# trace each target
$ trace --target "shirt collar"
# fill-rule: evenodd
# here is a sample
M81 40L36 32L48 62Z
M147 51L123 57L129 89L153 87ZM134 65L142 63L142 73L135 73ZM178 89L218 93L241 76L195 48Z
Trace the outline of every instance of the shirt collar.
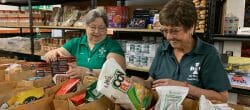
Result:
M88 43L87 39L87 35L83 35L81 38L81 40L80 44L84 44L87 45ZM101 42L97 43L97 45L101 44L107 40L107 37L105 37Z
M87 46L88 46L87 35L83 35L81 38L80 44ZM103 40L96 44L95 43L95 47L98 47L104 43L108 40L108 37L105 37Z
M87 45L88 45L87 40L87 36L85 35L84 34L81 38L80 44Z

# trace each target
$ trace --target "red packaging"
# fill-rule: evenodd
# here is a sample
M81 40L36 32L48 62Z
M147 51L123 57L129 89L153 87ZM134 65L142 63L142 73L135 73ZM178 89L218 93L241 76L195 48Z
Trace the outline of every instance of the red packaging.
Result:
M77 106L83 103L84 103L85 98L86 94L87 93L82 93L84 94L80 94L72 97L69 99Z
M63 83L63 84L59 90L57 91L56 95L63 95L67 93L71 90L72 90L75 85L79 82L79 79L72 78L70 79Z

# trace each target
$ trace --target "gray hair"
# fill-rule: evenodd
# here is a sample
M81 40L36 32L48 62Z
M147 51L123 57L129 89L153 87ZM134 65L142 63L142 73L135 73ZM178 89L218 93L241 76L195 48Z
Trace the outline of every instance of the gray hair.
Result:
M98 9L93 9L88 12L85 16L85 23L84 21L85 25L87 25L94 21L96 18L101 17L103 20L107 28L108 26L108 18L106 13L101 9L100 9L96 8Z

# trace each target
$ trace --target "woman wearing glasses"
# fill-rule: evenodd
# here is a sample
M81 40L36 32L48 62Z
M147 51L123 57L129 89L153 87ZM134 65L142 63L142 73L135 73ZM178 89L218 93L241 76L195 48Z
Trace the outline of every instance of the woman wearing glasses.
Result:
M230 83L219 56L219 54L215 48L212 45L205 42L198 38L193 36L194 31L197 19L197 15L195 7L192 0L170 0L163 8L160 12L159 18L162 26L161 30L166 40L161 44L157 50L154 60L149 71L150 75L149 79L146 81L153 81L152 88L159 86L184 86L189 88L189 96L194 98L198 98L202 95L211 100L216 100L224 102L228 101L228 90L231 88ZM144 82L144 84L150 84L145 82Z
M126 68L125 63L124 53L117 41L111 39L111 38L107 37L107 30L108 22L106 13L99 9L93 9L88 12L85 17L86 33L87 34L78 38L74 38L64 44L63 47L50 51L49 52L45 54L44 58L47 62L54 61L58 55L64 57L68 56L72 56L76 57L76 65L70 65L72 68L66 73L72 78L81 78L86 75L89 75L98 76L98 71L94 72L91 70L97 70L101 69L102 66L106 59L113 58L118 62L123 69L125 69Z

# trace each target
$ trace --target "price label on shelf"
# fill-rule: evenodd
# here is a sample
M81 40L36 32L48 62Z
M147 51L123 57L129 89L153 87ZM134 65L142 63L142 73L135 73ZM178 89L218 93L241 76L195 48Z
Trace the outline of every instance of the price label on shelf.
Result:
M107 34L109 35L113 35L113 33L114 29L110 28L107 29Z
M54 37L62 37L62 32L63 34L62 30L57 29L53 29L51 33L51 36Z

